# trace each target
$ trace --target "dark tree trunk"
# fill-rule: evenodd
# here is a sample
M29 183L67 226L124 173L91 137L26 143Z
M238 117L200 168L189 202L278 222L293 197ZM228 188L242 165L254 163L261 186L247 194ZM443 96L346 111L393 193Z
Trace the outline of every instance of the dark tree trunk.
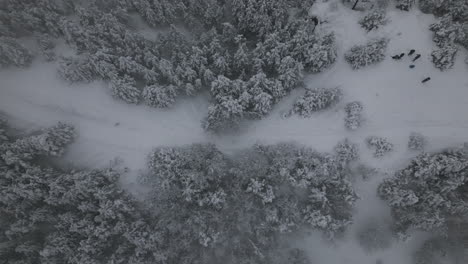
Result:
M360 0L356 0L352 8L352 10L354 10L359 1Z

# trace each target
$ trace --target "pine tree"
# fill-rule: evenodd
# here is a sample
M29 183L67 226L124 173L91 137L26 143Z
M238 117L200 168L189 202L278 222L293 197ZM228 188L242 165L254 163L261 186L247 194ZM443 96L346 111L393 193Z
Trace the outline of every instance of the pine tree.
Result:
M143 90L142 96L145 103L146 104L153 107L164 108L170 107L175 103L175 99L177 95L176 88L171 85L166 86L154 85L149 85L151 86L146 86Z
M135 104L139 102L141 94L141 91L136 87L136 83L134 79L127 75L123 76L125 77L119 78L114 78L110 80L110 82L109 86L111 90L113 96L126 102L131 104Z
M353 69L358 69L383 61L385 57L385 53L387 48L388 40L383 38L379 39L373 40L364 45L357 45L353 47L345 53L345 57L346 61L350 64Z
M292 112L298 114L303 117L309 117L315 112L326 109L333 106L340 100L342 96L342 91L338 88L333 88L331 89L317 89L307 90L306 93L295 102L293 107Z
M61 78L71 83L82 82L89 82L95 79L96 75L89 59L85 56L77 58L67 57L62 57L60 61L60 66L58 70L58 73Z
M374 151L373 156L377 158L382 157L393 150L394 147L392 143L391 143L385 138L375 136L371 136L366 139L367 144L369 148L374 148Z

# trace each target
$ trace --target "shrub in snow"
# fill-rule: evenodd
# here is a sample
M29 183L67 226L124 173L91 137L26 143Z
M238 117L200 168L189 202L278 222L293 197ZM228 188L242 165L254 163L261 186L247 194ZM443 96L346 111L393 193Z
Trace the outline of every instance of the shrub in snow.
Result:
M60 65L58 69L58 73L61 78L71 83L82 82L89 82L95 79L96 75L93 68L88 59L80 57L81 58L63 57L60 61Z
M397 8L403 11L409 11L411 9L415 2L415 0L396 0L396 8Z
M303 117L310 117L313 113L330 107L336 104L342 97L342 91L338 88L325 89L321 89L317 89L307 90L304 96L300 97L294 104L293 107L292 112L298 114Z
M374 154L373 152L374 157L381 157L393 150L393 144L392 144L385 138L373 136L370 137L366 139L369 148L373 148L374 150Z
M449 220L454 217L466 216L468 212L466 205L467 200L468 182L466 175L468 171L468 162L467 153L461 149L455 149L433 154L424 153L417 157L405 168L396 173L392 178L387 179L379 186L378 191L379 196L385 200L390 206L394 217L397 231L404 233L409 229L416 229L428 231L437 231L446 232L447 225Z
M345 139L337 144L334 148L334 152L336 153L337 159L343 162L344 163L346 163L357 160L359 157L359 150L357 144L351 142L347 139Z
M175 102L176 97L177 95L175 87L171 85L165 86L155 85L146 86L143 90L142 95L145 104L150 106L160 108L166 108L172 106Z
M124 76L123 78L114 78L111 80L109 85L113 96L126 102L134 104L138 103L141 95L141 91L137 88L136 87L136 83L134 79L128 76Z
M450 263L453 261L453 256L449 254L452 253L454 249L453 242L445 237L438 236L429 239L425 241L421 247L414 253L414 264L429 264Z
M355 102L348 103L345 107L346 116L345 119L345 127L351 130L355 130L361 126L362 120L362 115L363 107L361 103L357 101L353 101Z
M33 57L31 53L23 46L14 39L7 37L0 37L0 66L14 66L23 67L28 66L31 64Z
M345 58L347 62L351 65L353 69L359 69L369 65L377 63L384 60L388 42L388 40L384 38L380 39L374 40L364 45L357 45L353 47L345 53Z
M408 149L412 150L416 150L418 151L423 150L426 144L426 140L424 136L420 133L414 132L412 132L409 137L408 148Z
M392 237L389 228L383 223L379 222L374 219L365 225L360 227L357 232L357 239L361 247L368 252L374 252L379 250L383 250L389 247L391 244Z
M386 16L386 11L383 9L373 9L367 14L362 18L359 20L359 24L365 29L368 31L379 28L381 26L385 25L388 21L387 17Z
M446 45L433 51L431 54L432 61L435 67L442 71L450 69L453 67L458 49L455 45L451 44L446 44Z

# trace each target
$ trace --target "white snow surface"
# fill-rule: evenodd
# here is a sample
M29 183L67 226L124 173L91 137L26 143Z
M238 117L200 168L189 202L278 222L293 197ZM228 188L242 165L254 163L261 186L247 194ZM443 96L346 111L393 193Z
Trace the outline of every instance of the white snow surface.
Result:
M333 1L316 4L312 11L326 21L320 27L335 30L339 47L339 61L330 69L323 73L307 76L307 88L329 88L338 86L344 91L344 99L340 104L306 119L298 117L282 118L281 113L290 109L295 98L302 94L304 90L297 90L277 106L270 116L260 121L251 122L242 132L234 135L214 136L203 132L200 122L206 114L208 103L204 96L180 100L173 108L165 110L155 109L140 105L129 105L112 98L102 82L95 82L90 84L70 85L58 79L56 73L56 65L37 61L28 69L5 69L0 72L0 112L6 116L12 126L28 132L54 125L58 120L75 124L79 136L66 155L65 160L74 165L100 168L107 165L114 157L121 157L132 172L144 167L146 156L154 146L169 145L180 145L198 142L214 142L222 149L229 152L258 143L274 143L286 141L293 141L313 147L320 151L331 151L336 143L346 137L359 144L362 161L389 173L408 162L408 158L417 154L407 150L408 138L411 132L420 132L428 138L428 151L458 145L468 140L468 67L463 61L467 51L460 49L454 68L445 72L438 71L429 60L433 45L428 27L435 21L433 16L423 14L415 9L409 12L402 12L390 6L388 14L391 22L374 32L366 33L357 22L362 13L347 9ZM356 228L364 223L367 218L376 216L389 220L389 210L375 195L377 185L384 176L380 175L369 182L358 182L357 187L361 198L357 207L356 221L346 238L333 247L325 244L316 236L308 237L302 244L319 263L336 264L347 263L351 264L374 263L380 257L384 263L410 264L409 253L419 240L395 243L388 250L368 255L361 249L353 238ZM382 63L359 70L354 70L343 60L343 53L352 46L383 35L390 39L387 57ZM344 104L357 100L364 104L365 123L358 130L351 132L344 127ZM372 151L365 146L365 139L372 135L385 137L396 146L391 154L378 159L372 157ZM408 67L412 62L406 57L396 62L389 57L394 54L407 53L411 48L422 55L413 70ZM430 76L432 80L422 85L421 80Z

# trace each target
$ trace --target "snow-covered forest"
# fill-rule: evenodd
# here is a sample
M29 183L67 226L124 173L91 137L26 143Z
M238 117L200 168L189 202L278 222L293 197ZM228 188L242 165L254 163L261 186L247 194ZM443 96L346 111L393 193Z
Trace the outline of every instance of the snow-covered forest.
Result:
M391 264L468 264L468 1L464 0L45 0L0 0L0 264L285 264Z

